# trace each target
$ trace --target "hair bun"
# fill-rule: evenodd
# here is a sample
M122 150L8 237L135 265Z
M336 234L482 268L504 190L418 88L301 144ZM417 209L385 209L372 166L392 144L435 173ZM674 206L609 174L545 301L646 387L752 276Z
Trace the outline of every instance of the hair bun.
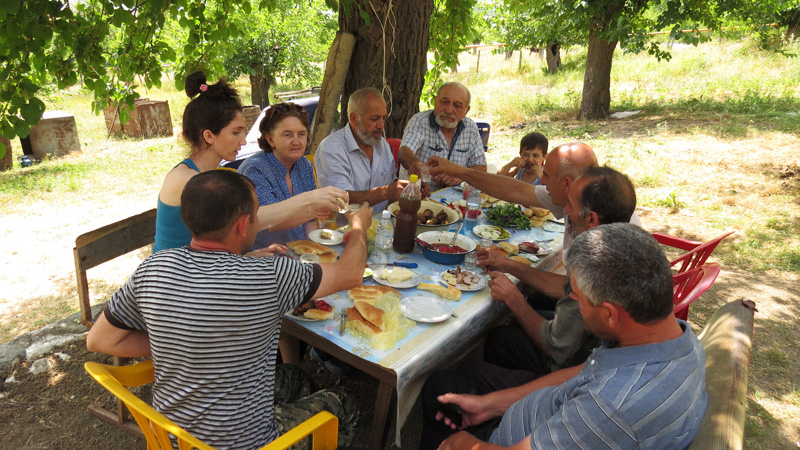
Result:
M206 83L207 79L205 74L201 71L197 71L187 76L185 84L185 91L188 97L192 98L201 92L200 86Z

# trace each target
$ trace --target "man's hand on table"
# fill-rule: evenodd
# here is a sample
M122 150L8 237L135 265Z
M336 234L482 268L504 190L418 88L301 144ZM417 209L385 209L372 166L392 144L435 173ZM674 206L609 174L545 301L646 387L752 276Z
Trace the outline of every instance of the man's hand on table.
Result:
M488 249L482 248L476 252L477 261L476 264L480 267L484 268L487 272L491 271L506 272L509 259L498 252Z
M285 255L288 249L286 246L279 244L271 244L269 246L246 253L244 256L257 257L265 257L279 255Z
M491 290L491 295L493 299L504 302L513 310L513 306L526 303L526 300L524 296L517 287L505 274L498 272L490 272L491 280L488 285Z
M458 394L448 393L438 397L437 400L442 403L449 403L457 405L461 410L461 414L462 422L461 427L458 427L439 410L436 414L436 420L444 422L444 424L454 430L461 429L481 424L495 417L487 409L484 405L484 397L468 394Z

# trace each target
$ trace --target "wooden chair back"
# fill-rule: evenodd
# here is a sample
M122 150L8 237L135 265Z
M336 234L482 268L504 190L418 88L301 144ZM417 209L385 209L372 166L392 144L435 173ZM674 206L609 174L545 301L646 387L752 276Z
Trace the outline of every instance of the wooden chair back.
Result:
M137 249L153 243L155 235L156 210L152 209L145 212L105 226L78 236L74 249L74 255L78 294L82 323L89 329L92 325L92 321L87 270Z

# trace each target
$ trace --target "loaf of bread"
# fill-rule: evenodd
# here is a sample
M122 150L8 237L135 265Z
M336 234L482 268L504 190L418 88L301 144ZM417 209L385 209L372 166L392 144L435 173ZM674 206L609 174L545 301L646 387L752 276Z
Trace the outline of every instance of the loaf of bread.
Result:
M517 245L511 243L505 242L501 242L497 244L500 248L506 252L507 256L511 256L518 255L519 253L519 249Z
M308 240L298 240L285 243L292 251L298 255L309 253L319 255L320 263L327 263L334 262L338 256L336 250L318 243Z
M448 286L446 287L441 285L429 283L420 283L417 287L418 289L431 292L444 299L449 300L456 301L460 300L462 294L460 290L454 286Z

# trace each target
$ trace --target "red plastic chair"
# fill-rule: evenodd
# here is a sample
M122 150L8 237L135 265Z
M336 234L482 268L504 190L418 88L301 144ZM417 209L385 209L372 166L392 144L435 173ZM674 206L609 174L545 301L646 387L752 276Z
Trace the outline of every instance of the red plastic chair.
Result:
M669 263L674 267L680 263L677 273L681 273L705 264L708 258L723 239L735 232L733 230L705 243L700 243L660 233L652 233L653 237L661 244L666 245L687 251L687 253Z
M386 138L387 142L388 142L392 149L393 154L396 168L400 167L399 166L398 157L399 150L402 142L401 139L393 138Z
M673 302L674 306L673 311L677 318L683 320L687 320L688 316L689 306L693 302L711 286L719 274L721 266L716 263L710 263L673 275L674 287Z

